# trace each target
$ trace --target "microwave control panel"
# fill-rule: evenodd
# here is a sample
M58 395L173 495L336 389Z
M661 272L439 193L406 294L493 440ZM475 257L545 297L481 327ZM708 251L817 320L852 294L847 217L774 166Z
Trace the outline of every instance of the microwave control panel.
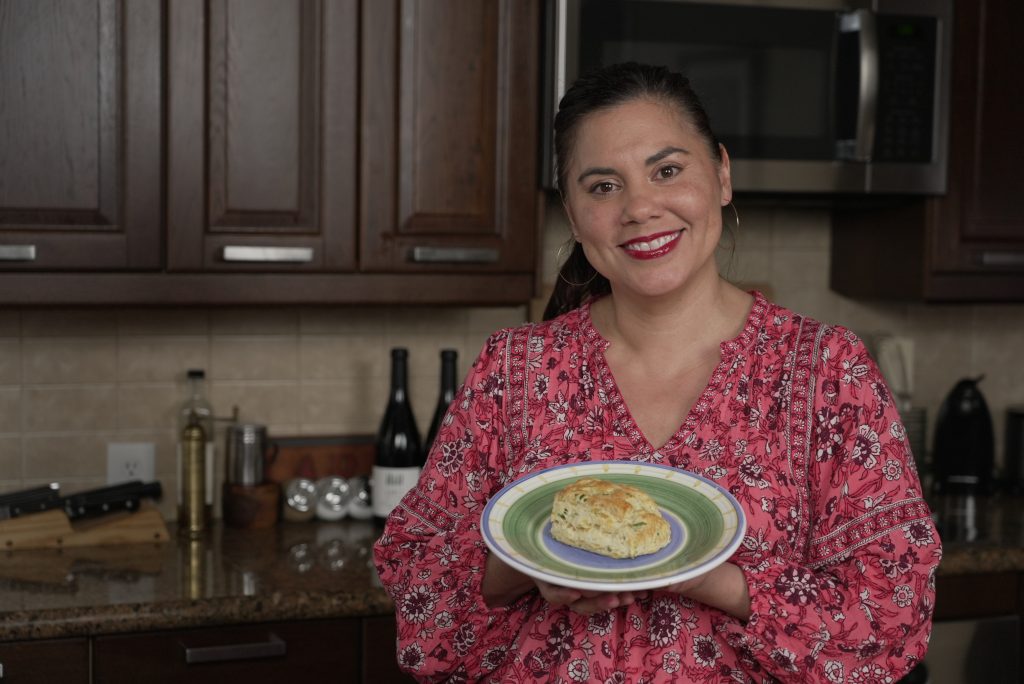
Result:
M937 20L932 17L879 15L877 19L879 50L879 78L875 140L873 160L891 162L930 162L933 156L934 105L935 89Z

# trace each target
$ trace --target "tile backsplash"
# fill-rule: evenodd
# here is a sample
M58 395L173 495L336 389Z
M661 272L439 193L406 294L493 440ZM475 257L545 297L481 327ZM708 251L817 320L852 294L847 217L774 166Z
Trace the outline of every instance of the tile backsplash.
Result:
M266 424L272 436L375 432L386 399L390 346L404 346L410 349L410 390L416 417L425 432L438 393L440 348L456 348L459 353L458 374L463 377L490 331L522 322L539 308L531 307L244 308L0 309L0 492L57 480L67 492L104 484L108 442L153 442L156 446L156 474L166 487L162 509L169 518L174 515L176 408L184 398L186 368L205 368L210 399L218 415L228 416L237 405L242 419ZM930 434L940 402L960 377L986 374L980 386L992 410L997 436L997 462L1001 462L1005 408L1024 403L1024 368L1018 353L1024 346L1024 305L931 305L853 301L828 290L829 216L826 210L765 208L746 209L739 200L742 221L733 250L722 249L723 272L736 283L765 289L773 300L830 323L843 324L869 340L882 331L911 339L914 349L913 377L914 403L927 408ZM544 238L542 281L554 281L556 250L569 234L556 202L551 203Z

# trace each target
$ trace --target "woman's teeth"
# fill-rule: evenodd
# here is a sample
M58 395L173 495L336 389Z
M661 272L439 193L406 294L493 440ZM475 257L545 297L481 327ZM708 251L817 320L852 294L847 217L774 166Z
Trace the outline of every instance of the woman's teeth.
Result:
M625 247L630 250L647 252L656 250L666 245L675 239L679 233L671 233L653 239L649 241L628 242Z

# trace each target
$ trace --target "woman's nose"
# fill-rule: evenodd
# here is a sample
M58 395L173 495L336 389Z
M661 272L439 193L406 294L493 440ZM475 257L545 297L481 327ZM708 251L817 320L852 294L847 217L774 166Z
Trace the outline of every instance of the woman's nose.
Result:
M633 186L624 190L623 195L624 202L621 217L623 224L636 223L643 223L658 216L660 212L656 194L653 189L642 186Z

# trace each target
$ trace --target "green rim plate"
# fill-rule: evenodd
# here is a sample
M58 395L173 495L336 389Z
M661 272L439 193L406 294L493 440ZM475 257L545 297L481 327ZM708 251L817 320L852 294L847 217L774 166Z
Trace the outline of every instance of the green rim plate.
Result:
M598 591L628 591L659 588L701 575L727 560L740 544L746 527L745 516L737 501L721 486L694 473L666 466L628 461L602 461L562 465L536 472L506 486L487 503L482 515L483 538L488 547L506 563L528 575L558 585ZM615 559L568 546L553 539L548 531L553 499L556 492L582 477L596 477L634 486L644 491L655 500L672 530L672 539L668 546L658 552L633 559Z

